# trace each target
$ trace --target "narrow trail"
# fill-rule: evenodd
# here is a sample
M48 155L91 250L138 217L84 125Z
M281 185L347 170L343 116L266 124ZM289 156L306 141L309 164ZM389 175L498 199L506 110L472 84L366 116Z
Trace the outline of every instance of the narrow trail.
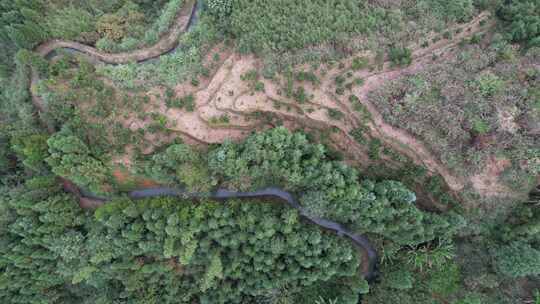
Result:
M439 44L426 49L418 49L412 54L413 62L410 66L398 69L393 69L390 62L384 63L387 67L382 71L368 75L364 79L364 85L357 89L353 89L353 91L371 115L371 129L380 133L387 143L391 144L394 148L410 157L418 163L423 163L430 171L438 173L443 178L450 189L454 191L461 191L465 186L465 181L461 178L451 173L433 154L426 145L415 137L415 136L404 130L386 123L382 115L375 106L369 99L368 95L383 84L407 74L412 74L423 69L431 59L430 57L435 53L449 52L463 39L472 34L475 34L481 31L480 24L484 20L489 16L487 13L482 13L467 24L460 26L461 32L451 40L439 42ZM349 113L355 113L349 106ZM464 28L470 28L470 31L465 31Z
M350 239L353 243L364 251L367 263L364 267L363 272L364 277L368 282L372 282L377 276L378 256L377 252L365 235L353 233L340 224L329 220L313 216L304 208L299 203L293 194L280 188L270 187L250 192L242 192L232 191L225 189L219 189L213 192L207 193L203 193L189 192L183 189L160 187L162 188L151 188L136 190L127 193L128 197L133 200L137 200L167 196L188 199L193 199L206 198L218 200L227 200L237 198L261 198L276 197L285 202L291 207L297 210L301 216L316 225L323 228L334 232L339 236L344 236ZM110 201L110 198L102 198L85 193L86 197L92 199L93 203L88 205L87 208L96 208Z
M272 196L277 197L285 201L292 207L298 210L301 215L316 225L335 232L340 236L345 236L364 251L366 259L368 263L363 271L365 279L369 282L373 281L377 276L376 268L378 261L377 252L365 236L352 233L339 224L328 220L310 216L308 212L303 209L293 195L279 188L267 188L252 192L237 192L220 189L210 195L206 194L189 193L177 189L166 188L144 189L127 194L133 199L141 199L166 195L196 198L207 197L218 199L265 197ZM36 51L39 55L45 58L50 54L58 49L70 49L78 51L102 62L110 64L118 64L132 62L142 62L162 55L177 47L178 36L183 32L188 30L193 23L197 2L192 0L181 9L173 25L167 34L156 44L150 47L131 52L114 54L109 54L101 52L92 47L75 42L59 40L52 40L39 45ZM64 189L78 197L82 208L94 208L108 201L101 198L82 191L73 183L67 179L61 178ZM39 75L36 70L31 69L30 90L34 106L42 113L46 113L46 107L42 98L37 95L37 86L39 79ZM48 129L49 133L54 133L55 129L40 117L41 121ZM200 140L180 130L175 130L196 141Z
M176 18L168 32L160 38L158 42L152 46L133 51L117 53L107 53L98 50L94 47L72 41L60 40L51 40L41 44L35 50L40 56L45 57L57 49L71 49L85 54L105 63L112 64L123 64L133 62L141 62L161 56L170 51L178 46L178 37L183 33L188 30L190 23L196 10L196 0L190 0L185 3L177 14Z
M189 126L189 119L180 127L172 130L200 144L219 142L226 138L245 138L245 132L262 126L264 124L247 122L211 127L210 120L214 114L229 113L244 118L256 111L260 111L274 114L296 123L295 119L313 128L322 130L331 126L339 129L344 139L338 144L345 149L355 149L360 152L358 145L349 133L361 123L360 117L343 96L337 96L332 93L332 80L343 71L333 71L324 78L320 88L312 91L322 99L317 102L310 102L310 106L319 108L307 114L291 100L284 101L275 83L265 81L268 91L264 93L248 95L248 89L228 101L220 99L226 90L242 88L239 76L255 61L251 59L242 67L242 56L229 55L224 64L214 73L206 86L194 93L203 101L192 115L194 119L200 122L201 130L196 130ZM408 67L395 69L389 62L384 62L382 71L372 72L360 71L354 75L363 79L365 84L352 90L371 115L369 126L373 134L419 163L424 164L428 169L441 175L452 190L458 191L464 188L464 181L454 175L445 168L423 143L407 132L385 122L382 115L368 99L368 94L383 84L407 73L412 73L423 68L429 55L448 51L462 39L480 31L480 22L486 18L487 14L481 14L467 24L459 25L460 29L470 28L470 31L462 31L450 40L443 40L423 49L417 48L413 55L414 63ZM123 64L131 62L143 62L166 54L178 47L178 37L196 22L197 1L190 0L182 7L169 31L154 45L136 51L112 54L102 52L93 47L70 41L54 40L43 43L35 49L40 56L46 58L58 49L65 49L78 52L96 61L108 64ZM364 271L365 278L371 281L376 277L377 253L365 236L352 233L339 224L325 219L312 217L305 209L301 207L293 195L279 188L267 188L252 192L237 192L221 189L209 194L188 193L183 190L168 188L134 190L127 195L133 199L140 199L161 196L169 196L199 198L206 197L217 199L267 197L271 196L280 198L299 211L302 217L319 226L347 237L364 251L364 257L368 262ZM83 193L70 181L62 179L65 189L79 197L81 208L94 208L108 201L87 193ZM47 111L44 101L37 93L37 87L39 76L36 70L32 68L30 89L33 103L40 113ZM328 120L327 110L337 108L346 112L343 121ZM270 101L277 101L294 108L296 112L279 110L272 106ZM51 133L55 131L53 126L43 122ZM177 117L181 114L171 113Z
M123 64L133 62L143 62L160 56L178 47L178 37L184 32L188 30L193 23L192 21L197 11L197 0L189 0L179 11L176 18L168 32L155 44L149 47L129 52L117 53L108 53L100 51L93 47L72 41L60 40L49 40L39 45L35 50L36 53L45 58L54 52L59 49L65 49L74 50L101 62L112 64ZM36 94L39 77L38 72L32 68L30 89L33 103L36 108L42 113L46 112L46 106L43 99ZM50 127L47 128L51 131Z

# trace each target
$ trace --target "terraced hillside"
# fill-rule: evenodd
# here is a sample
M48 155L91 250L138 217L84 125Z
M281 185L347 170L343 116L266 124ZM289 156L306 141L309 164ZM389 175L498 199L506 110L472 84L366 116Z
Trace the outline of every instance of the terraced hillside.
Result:
M538 235L538 195L540 180L540 57L538 23L539 4L531 0L509 2L424 0L420 1L303 0L296 2L277 0L208 0L112 1L76 0L78 6L63 8L60 0L0 3L4 55L0 56L1 109L0 146L1 187L7 195L0 199L2 239L0 298L7 303L63 303L86 300L95 303L367 303L535 303L540 300L540 253ZM288 207L270 203L274 196L288 202ZM343 237L362 248L358 252Z

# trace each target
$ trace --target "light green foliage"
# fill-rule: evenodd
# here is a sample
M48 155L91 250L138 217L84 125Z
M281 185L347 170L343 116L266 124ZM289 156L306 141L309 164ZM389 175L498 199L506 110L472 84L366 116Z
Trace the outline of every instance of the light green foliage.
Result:
M300 202L308 211L311 215L317 217L322 218L326 218L328 215L328 200L325 193L321 191L311 191L301 196Z
M46 75L49 67L48 62L36 53L23 49L19 50L16 55L17 60L21 63L26 64L36 69L40 74L41 75Z
M363 57L355 57L352 62L351 67L351 69L356 71L359 70L363 69L367 67L369 63L369 61L367 58Z
M202 73L204 69L203 62L203 57L215 42L219 36L214 24L210 22L209 18L205 16L201 16L196 26L179 38L179 44L183 46L170 54L161 56L154 62L150 62L142 64L126 64L114 66L104 66L99 68L99 73L111 78L121 86L128 88L136 88L142 85L152 85L163 84L168 86L172 86L184 81L194 78Z
M213 286L219 285L219 280L223 278L223 267L220 256L219 254L214 254L209 263L208 268L202 279L200 288L202 292L205 292Z
M490 130L490 126L484 121L481 119L477 118L473 120L473 131L481 135L488 133Z
M45 161L50 165L53 172L58 175L71 180L78 185L91 191L97 193L104 193L103 187L109 178L109 173L108 169L102 162L91 155L89 150L85 143L75 136L61 133L56 133L47 140L50 155Z
M240 0L233 2L230 26L230 30L238 39L240 50L246 52L260 52L268 49L278 51L301 48L310 45L328 42L337 40L337 33L347 36L365 32L374 26L375 20L369 14L367 3L347 0L315 1L310 0L294 1L281 0L263 1Z
M153 24L150 29L145 33L144 42L149 45L157 42L160 36L168 31L170 27L173 23L178 12L184 4L184 0L171 0L166 3L158 18Z
M504 82L498 77L494 73L488 72L479 76L476 80L479 92L484 97L490 97L494 95L499 91L503 89Z
M169 146L164 152L154 155L146 170L148 175L161 182L168 184L174 184L181 183L186 185L188 189L195 191L207 191L212 185L206 165L205 158L198 152L187 145L181 144Z
M45 158L48 157L48 147L47 143L48 135L44 134L26 134L20 133L19 136L13 137L11 141L11 147L17 154L22 161L23 165L35 171L39 171L44 169L45 162Z
M333 299L327 299L329 300L324 299L321 295L318 300L315 301L315 304L337 304L337 299L331 300Z
M96 21L94 16L93 16L87 11L79 7L69 6L54 11L54 13L48 20L48 26L53 37L73 40L74 39L79 38L82 33L87 33L94 32L96 29L95 25Z

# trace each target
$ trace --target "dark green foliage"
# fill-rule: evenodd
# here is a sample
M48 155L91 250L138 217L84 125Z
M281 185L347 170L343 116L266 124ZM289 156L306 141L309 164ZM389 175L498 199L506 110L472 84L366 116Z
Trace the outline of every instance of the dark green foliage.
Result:
M373 138L373 139L369 141L368 149L369 147L368 155L371 159L376 160L380 159L380 155L382 147L382 142L377 138Z
M457 0L453 1L437 0L428 0L429 6L430 4L430 9L435 11L439 15L443 18L449 21L465 22L469 20L473 15L474 9L473 4L474 0Z
M511 277L521 277L531 275L536 275L540 274L540 251L535 249L525 242L515 241L494 249L493 251L495 268L502 274Z
M508 36L513 41L529 43L529 45L540 45L540 2L537 0L516 0L512 1L504 1L498 11L498 16L506 22Z
M306 103L309 99L308 95L307 95L305 90L304 87L300 86L294 91L293 96L293 97L298 103L302 104Z
M320 82L317 76L312 72L301 71L296 73L296 80L301 82L306 81L308 81L316 85L320 83Z
M413 274L409 271L402 269L398 269L387 273L384 278L388 287L399 290L404 290L411 289L416 282L414 280Z
M369 292L369 287L366 281L358 275L357 275L338 282L334 281L326 282L320 282L302 290L302 292L293 297L294 299L291 303L310 304L357 304L359 301L359 294L363 294ZM280 302L271 302L274 303L282 303Z
M367 143L366 142L365 134L366 130L363 128L356 128L351 131L350 134L356 141L357 142L362 145Z
M392 62L395 65L402 66L406 66L411 64L412 62L412 54L411 50L405 47L391 47L389 51L389 58Z
M166 199L140 202L117 201L99 209L95 215L100 227L91 232L89 242L90 246L100 246L98 251L89 252L89 261L93 271L80 282L88 284L119 283L116 295L126 290L132 300L141 300L151 295L165 303L245 303L257 297L268 298L278 287L285 286L297 292L314 284L352 278L358 267L358 257L355 250L346 240L340 239L313 226L301 224L296 211L275 205L252 202L203 203L199 204ZM99 239L115 235L115 242L108 244ZM358 292L343 290L353 296ZM136 261L137 256L146 257Z
M230 187L242 189L255 189L271 185L280 185L303 194L299 199L312 213L339 221L353 226L360 231L369 231L383 236L401 244L415 244L432 239L438 234L450 235L461 226L462 219L458 216L443 217L418 210L414 205L415 195L398 182L388 181L376 183L370 181L358 182L358 173L353 169L338 162L329 160L322 146L309 143L304 135L290 132L283 128L277 128L270 131L251 136L242 144L225 143L219 148L209 154L209 170Z
M329 118L336 120L341 120L345 115L346 114L342 114L344 113L336 109L330 108L327 109L327 114Z
M388 246L388 255L381 266L381 283L373 285L373 291L366 295L364 299L367 303L382 304L391 303L418 304L426 304L442 302L447 303L459 296L461 285L461 271L454 259L455 251L452 243L443 242L438 245L426 244L419 248L409 250Z
M169 146L166 150L161 153L154 155L148 165L146 170L148 175L159 182L166 184L175 185L180 183L186 185L189 190L196 191L208 191L212 185L206 165L205 158L198 152L188 146L183 144Z
M72 274L77 268L82 248L84 237L80 232L86 220L85 216L71 196L61 193L55 177L49 176L42 176L29 179L22 185L10 189L2 188L3 195L0 201L0 208L2 215L0 219L0 239L3 244L0 249L0 254L3 258L0 264L0 302L5 303L64 303L72 301L78 301L81 294L77 294L77 290L65 288Z
M207 2L208 8L211 13L219 18L225 18L229 16L231 14L232 10L232 6L233 1L231 0L208 0Z
M12 138L11 143L11 147L17 155L22 161L23 165L33 170L38 171L45 169L45 159L49 156L48 151L48 147L47 143L48 135L44 134L25 134L19 133L18 136Z
M295 297L311 286L341 286L333 291L336 296L345 299L356 299L362 281L357 274L359 259L356 249L347 241L314 226L300 222L298 212L281 205L256 202L233 202L221 203L203 202L199 204L171 199L157 199L139 202L120 199L103 206L95 212L95 218L81 210L74 199L66 194L61 194L55 178L51 176L42 176L29 179L22 186L12 187L0 200L0 238L2 242L0 268L0 300L4 303L114 303L125 301L136 303L152 302L168 303L243 303L271 298L276 289L286 286Z
M95 193L103 193L105 184L109 179L109 173L108 169L100 160L93 157L87 145L78 138L65 132L61 133L57 133L50 137L47 141L50 156L46 160L54 173L58 175L66 178L72 181L78 185Z

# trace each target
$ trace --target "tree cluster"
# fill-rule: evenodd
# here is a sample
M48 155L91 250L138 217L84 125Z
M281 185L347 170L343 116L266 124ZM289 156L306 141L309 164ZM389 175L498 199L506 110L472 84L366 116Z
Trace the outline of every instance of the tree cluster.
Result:
M458 215L441 216L420 211L414 204L416 196L402 184L394 181L375 182L367 180L360 182L358 172L341 162L330 160L323 146L310 143L302 133L290 133L286 128L276 128L269 131L253 135L240 144L227 142L209 153L209 169L216 177L230 187L241 189L255 189L267 186L281 186L299 194L301 203L315 215L332 219L347 224L361 231L379 234L401 244L415 244L431 240L441 234L450 234L461 226L462 219Z

